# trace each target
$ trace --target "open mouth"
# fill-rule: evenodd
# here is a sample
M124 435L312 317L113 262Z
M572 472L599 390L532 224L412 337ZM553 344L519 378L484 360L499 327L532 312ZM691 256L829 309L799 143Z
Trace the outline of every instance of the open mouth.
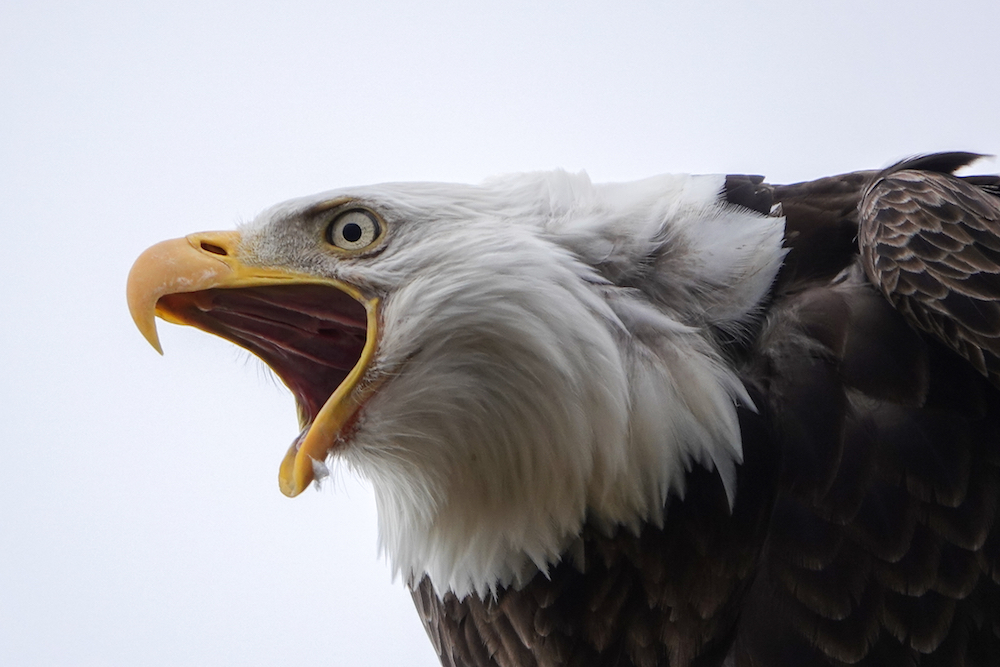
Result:
M291 284L223 289L217 288L194 292L164 295L155 305L158 312L224 338L250 351L266 363L292 392L297 402L302 439L325 404L359 361L366 341L367 319L365 307L355 299L335 287L317 284Z
M161 242L146 250L135 262L129 276L127 292L130 311L139 330L156 349L160 351L155 316L177 324L191 325L232 341L259 357L279 376L296 398L301 429L279 467L279 487L287 496L299 495L314 480L316 464L322 464L330 452L345 441L357 422L359 411L380 385L370 373L378 337L378 298L364 295L357 287L338 280L281 269L250 266L241 260L239 232L214 232Z

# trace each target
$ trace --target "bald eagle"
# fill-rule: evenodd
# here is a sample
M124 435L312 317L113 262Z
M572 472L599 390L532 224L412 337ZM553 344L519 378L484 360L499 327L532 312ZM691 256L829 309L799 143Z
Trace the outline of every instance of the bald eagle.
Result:
M280 489L296 496L340 460L370 481L376 494L381 547L408 586L442 665L469 666L585 665L590 666L999 665L1000 643L1000 176L954 176L979 155L949 152L909 159L884 170L857 172L790 185L770 185L760 176L665 175L630 183L594 184L584 174L536 173L500 177L476 186L411 182L344 189L278 204L236 232L201 233L155 245L138 258L128 280L129 307L141 332L159 350L154 316L219 335L253 352L271 367L296 397L301 427L279 469Z

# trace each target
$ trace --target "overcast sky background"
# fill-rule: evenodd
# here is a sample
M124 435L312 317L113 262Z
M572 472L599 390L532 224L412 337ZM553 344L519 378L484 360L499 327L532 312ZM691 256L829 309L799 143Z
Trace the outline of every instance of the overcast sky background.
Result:
M297 428L292 398L248 354L197 330L161 324L162 359L145 342L131 324L124 298L125 275L136 256L154 242L200 230L229 229L279 200L346 185L392 180L477 180L501 172L554 168L587 169L594 180L624 180L677 171L760 173L783 183L885 164L910 154L940 150L1000 151L1000 2L882 2L511 2L484 7L472 2L169 2L0 2L0 252L2 259L0 354L0 664L21 666L436 665L435 657L406 591L377 556L373 499L367 487L345 474L322 490L288 500L277 491L277 467Z

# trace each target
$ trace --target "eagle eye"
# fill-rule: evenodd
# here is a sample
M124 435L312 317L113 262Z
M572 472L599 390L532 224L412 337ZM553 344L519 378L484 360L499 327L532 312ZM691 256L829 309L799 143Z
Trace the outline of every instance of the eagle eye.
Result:
M381 227L375 216L368 211L361 209L352 209L340 213L330 224L327 230L327 241L338 248L351 251L364 249L380 238L381 234Z

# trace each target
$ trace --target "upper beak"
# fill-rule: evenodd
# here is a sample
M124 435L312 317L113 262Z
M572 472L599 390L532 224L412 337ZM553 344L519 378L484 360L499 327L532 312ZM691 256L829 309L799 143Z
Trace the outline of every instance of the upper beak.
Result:
M286 283L297 279L316 282L315 278L278 270L246 266L236 257L241 239L240 232L206 232L160 242L143 252L130 270L127 286L127 298L130 312L137 327L150 344L162 355L162 350L156 329L155 315L176 324L188 324L166 309L156 307L160 298L169 294L189 293L215 288L231 288ZM360 297L356 290L351 290L356 298Z
M133 265L128 277L127 296L129 309L136 326L151 345L162 354L155 321L156 316L177 324L198 324L184 318L182 310L169 308L159 302L163 296L192 293L191 299L197 306L197 297L193 293L205 290L299 283L331 284L364 304L367 314L367 335L361 356L346 378L325 403L303 437L298 438L286 455L279 469L279 487L287 496L296 496L314 480L313 461L324 461L332 443L343 427L351 421L359 408L374 391L375 383L360 383L373 357L377 335L377 298L367 298L354 286L339 281L278 269L248 266L239 259L241 236L238 232L209 232L161 242L144 251Z

